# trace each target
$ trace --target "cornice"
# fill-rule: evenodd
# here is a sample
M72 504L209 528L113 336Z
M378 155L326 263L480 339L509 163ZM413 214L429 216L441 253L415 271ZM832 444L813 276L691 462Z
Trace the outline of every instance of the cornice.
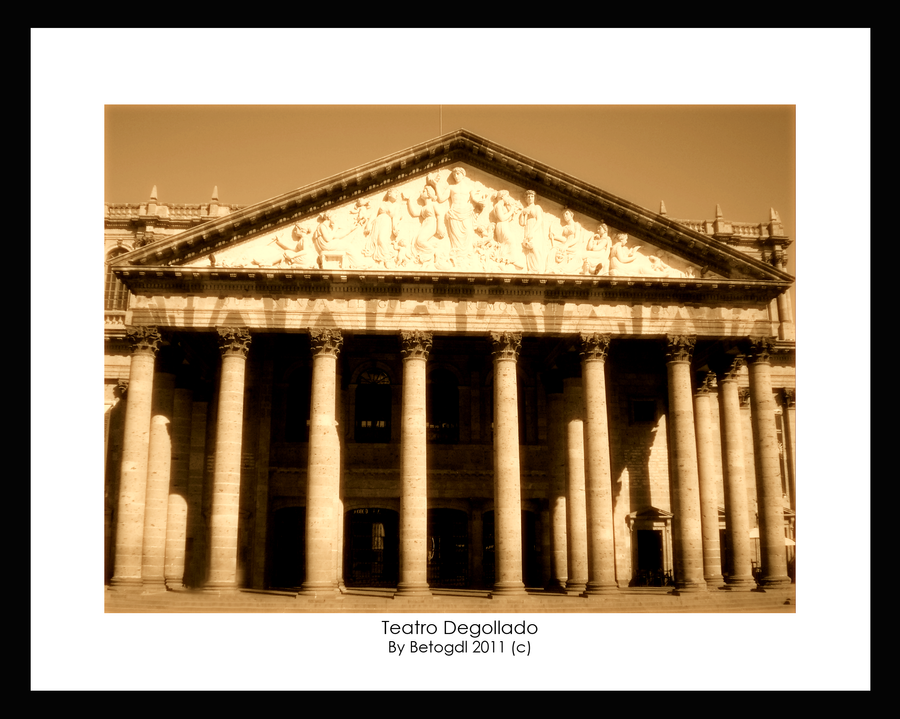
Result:
M791 275L749 255L721 240L702 233L682 223L619 198L572 176L464 130L459 130L264 201L206 221L175 236L162 239L115 259L116 266L165 267L199 257L243 237L299 221L338 203L350 201L356 196L402 180L418 176L450 163L464 162L522 186L588 217L609 222L636 238L645 240L724 277L741 276L780 283L787 288L794 282Z
M360 298L433 299L461 299L480 300L489 297L502 297L514 302L570 302L587 301L700 304L713 302L739 304L757 304L769 302L790 287L790 283L766 280L708 280L697 278L637 278L572 275L523 276L519 274L455 273L426 273L403 270L313 270L285 271L268 268L214 268L151 266L145 267L113 266L114 275L134 294L227 294L264 295L273 297L310 296Z

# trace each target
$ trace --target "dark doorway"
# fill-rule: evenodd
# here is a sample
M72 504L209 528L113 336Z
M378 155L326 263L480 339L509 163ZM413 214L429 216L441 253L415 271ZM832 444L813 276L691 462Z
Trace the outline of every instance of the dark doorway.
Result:
M345 585L357 587L396 587L399 580L399 514L393 510L380 508L360 508L348 512L345 527Z
M271 540L271 561L269 567L269 587L291 589L300 587L305 579L305 507L285 507L274 512L272 521Z
M467 586L469 564L468 517L465 511L449 509L434 509L428 511L428 582L431 587L462 588Z
M637 570L635 580L635 586L664 586L665 582L663 563L663 539L661 530L636 530L637 542Z

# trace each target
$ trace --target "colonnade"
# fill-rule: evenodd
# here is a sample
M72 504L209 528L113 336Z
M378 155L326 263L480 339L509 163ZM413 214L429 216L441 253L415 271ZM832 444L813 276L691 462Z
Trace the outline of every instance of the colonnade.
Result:
M744 354L721 356L716 364L727 535L732 567L726 583L721 572L714 454L720 449L714 442L709 394L712 373L695 390L690 369L695 337L676 335L667 337L669 465L676 592L694 592L713 588L748 589L755 586L750 563L749 522L737 376L744 362L749 366L751 406L764 586L789 583L784 547L783 510L769 358L773 344L769 339L751 340ZM176 386L176 376L153 368L162 338L155 327L129 328L132 351L131 373L127 396L116 529L113 588L150 590L179 587L184 579L188 474L196 474L183 459L193 442L190 392ZM547 391L551 417L565 420L550 423L550 590L591 596L615 592L631 578L617 577L605 363L611 339L608 334L582 333L576 339L580 366ZM337 361L344 340L339 329L311 329L312 373L306 505L306 577L300 593L314 597L338 592L341 580L340 442L336 423ZM209 519L209 570L204 587L216 591L236 590L245 365L252 338L245 328L218 328L221 366L214 440L215 452ZM430 331L401 331L399 335L403 363L400 464L400 572L397 597L430 595L427 579L427 472L426 367L433 340ZM495 568L494 595L524 595L522 548L522 504L516 367L522 340L521 332L492 332L493 365Z

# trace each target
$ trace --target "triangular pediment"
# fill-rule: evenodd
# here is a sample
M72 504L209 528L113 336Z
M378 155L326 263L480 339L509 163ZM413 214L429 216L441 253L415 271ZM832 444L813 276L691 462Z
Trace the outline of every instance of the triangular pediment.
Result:
M465 131L458 131L330 178L237 211L115 258L115 267L171 267L228 269L232 271L377 271L439 274L569 276L607 278L738 280L788 286L794 278L726 242L614 196L566 174Z

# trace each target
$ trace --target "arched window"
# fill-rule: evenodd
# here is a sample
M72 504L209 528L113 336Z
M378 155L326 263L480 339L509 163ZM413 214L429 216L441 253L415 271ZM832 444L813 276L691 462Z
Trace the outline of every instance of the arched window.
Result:
M360 373L355 398L355 441L359 443L389 443L391 438L391 389L390 378L383 372L374 368Z
M443 444L457 444L459 440L459 390L456 376L450 370L438 368L431 372L428 377L427 390L427 419L428 425L427 436L428 442Z
M106 271L105 288L105 310L117 310L122 311L127 310L129 302L129 291L114 275L111 268L108 266ZM126 252L124 249L115 249L108 255L107 261Z

